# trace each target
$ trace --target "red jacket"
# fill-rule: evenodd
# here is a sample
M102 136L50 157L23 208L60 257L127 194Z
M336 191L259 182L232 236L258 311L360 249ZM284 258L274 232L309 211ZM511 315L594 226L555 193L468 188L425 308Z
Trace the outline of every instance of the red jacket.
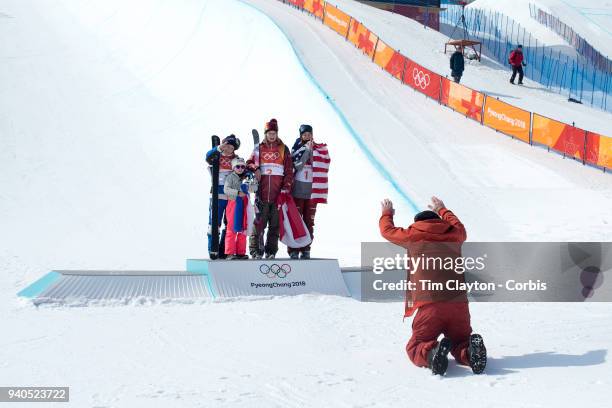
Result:
M293 165L290 152L286 145L279 138L275 142L269 143L265 140L256 146L252 154L246 163L248 168L252 171L260 170L261 174L257 195L263 202L274 203L281 190L285 190L290 192L293 181Z
M438 212L442 219L434 219L415 222L406 229L394 226L393 217L390 212L385 212L378 221L381 234L385 239L399 246L406 248L409 256L418 257L422 254L426 257L456 258L461 256L461 245L467 238L466 230L460 220L449 210L445 208ZM453 271L430 269L425 269L418 267L412 273L408 272L408 279L416 283L417 289L406 293L405 316L411 316L417 308L426 304L438 301L467 301L467 296L464 292L436 291L423 290L420 285L421 279L428 279L434 282L445 282L450 279L464 281L464 274L457 274Z
M509 63L513 66L517 67L521 66L522 63L524 58L522 51L516 49L511 52L511 53L509 57Z

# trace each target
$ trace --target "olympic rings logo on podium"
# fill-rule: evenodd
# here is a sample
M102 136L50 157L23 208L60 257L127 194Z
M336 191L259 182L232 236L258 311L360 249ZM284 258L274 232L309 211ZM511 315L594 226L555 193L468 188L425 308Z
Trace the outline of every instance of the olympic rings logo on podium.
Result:
M413 78L415 85L419 87L424 90L430 85L430 78L429 74L426 74L422 71L415 67L413 70Z
M260 272L270 278L273 279L277 277L282 279L286 277L291 271L290 265L286 264L274 264L270 265L262 264L259 268Z

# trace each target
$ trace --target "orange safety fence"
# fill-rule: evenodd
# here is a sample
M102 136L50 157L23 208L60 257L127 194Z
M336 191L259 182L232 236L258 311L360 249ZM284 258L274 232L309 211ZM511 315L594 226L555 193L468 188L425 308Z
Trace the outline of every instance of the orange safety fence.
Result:
M352 19L349 29L348 40L353 44L365 54L371 58L373 57L378 37L374 34L362 24L358 20Z
M491 97L486 97L485 101L484 116L484 124L507 135L513 136L527 143L530 143L530 124L531 116L530 112L521 109Z
M305 0L287 0L289 4L291 4L297 7L302 8L304 7Z
M441 77L440 75L429 70L409 59L407 61L403 82L407 85L420 92L438 101L440 98L440 87Z
M398 52L379 39L376 48L374 55L374 62L382 68L401 81L405 67L406 58Z
M446 78L442 78L442 82L441 103L462 114L478 122L482 122L482 110L484 103L485 95L482 93L460 84L449 80Z
M373 62L407 85L470 118L500 132L515 137L524 142L545 145L554 150L587 163L607 169L612 168L612 138L592 132L583 130L538 114L533 113L533 127L531 112L524 110L452 81L418 64L391 47L360 22L336 7L322 0L280 0L305 10L352 43L356 47L371 58Z
M324 13L325 1L321 0L305 0L303 8L317 18L321 19L322 21Z
M323 22L339 34L344 37L346 37L348 32L351 19L351 17L347 14L342 11L329 3L325 3L325 10Z
M585 130L577 128L567 124L533 113L532 138L532 142L541 144L549 147L568 156L583 160L584 156L586 137Z
M608 137L592 132L586 132L586 162L609 169L612 169L612 138Z

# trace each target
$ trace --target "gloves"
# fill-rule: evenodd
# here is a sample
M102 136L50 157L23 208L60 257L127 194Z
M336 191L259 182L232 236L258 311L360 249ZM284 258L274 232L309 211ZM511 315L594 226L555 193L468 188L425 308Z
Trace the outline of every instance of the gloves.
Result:
M522 62L522 65L524 66L528 65L524 62Z

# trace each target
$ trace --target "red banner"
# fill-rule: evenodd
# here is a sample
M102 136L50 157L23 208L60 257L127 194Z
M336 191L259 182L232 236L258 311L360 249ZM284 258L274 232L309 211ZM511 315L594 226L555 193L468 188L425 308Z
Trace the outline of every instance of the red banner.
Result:
M591 132L587 132L586 139L586 156L585 158L586 162L609 169L612 169L612 138L611 138Z
M470 118L481 123L482 117L482 109L484 102L484 94L467 87L444 78L442 78L442 84L441 103L442 103L456 111L461 113Z
M323 0L305 0L304 3L304 9L311 13L313 16L322 20L323 18L325 3Z
M305 0L288 0L289 3L295 6L300 8L301 10L304 6Z
M371 58L373 57L376 45L378 38L375 34L371 33L366 27L357 20L353 19L351 23L348 35L348 40L352 43L359 49Z
M583 160L585 143L585 131L567 124L540 115L533 113L532 136L532 142L539 143L545 145L568 156Z
M411 60L407 59L406 69L404 73L403 82L418 91L428 96L433 99L438 100L440 99L440 90L441 76L423 67Z

